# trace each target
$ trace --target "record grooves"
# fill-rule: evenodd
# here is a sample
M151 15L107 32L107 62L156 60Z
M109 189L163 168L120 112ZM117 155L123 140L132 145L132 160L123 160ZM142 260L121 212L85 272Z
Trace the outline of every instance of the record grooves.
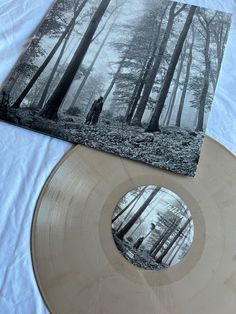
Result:
M236 307L236 265L234 236L235 230L236 168L235 157L208 136L205 141L196 178L188 178L170 173L134 162L115 157L80 146L75 147L63 158L53 171L44 187L37 204L34 216L31 235L31 243L33 266L38 285L45 302L52 313L107 313L115 314L122 313L157 313L180 314L199 313L234 314ZM114 208L123 195L133 188L147 184L152 184L166 187L178 194L191 209L194 225L194 238L190 251L180 263L173 267L160 271L144 270L132 265L123 258L115 246L111 232L111 221Z

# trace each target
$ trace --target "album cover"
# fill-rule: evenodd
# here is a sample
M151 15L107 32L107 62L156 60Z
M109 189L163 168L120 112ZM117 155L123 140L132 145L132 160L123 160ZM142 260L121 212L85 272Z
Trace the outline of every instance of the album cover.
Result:
M219 75L231 22L230 14L186 4L163 0L57 0L34 35L32 41L1 89L0 96L0 118L14 124L51 135L70 142L83 144L87 146L185 175L194 176L198 164L201 147Z

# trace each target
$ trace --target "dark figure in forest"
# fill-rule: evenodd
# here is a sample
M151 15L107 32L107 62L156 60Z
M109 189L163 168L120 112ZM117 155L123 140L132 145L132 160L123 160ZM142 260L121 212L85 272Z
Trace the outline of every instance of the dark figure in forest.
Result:
M85 123L86 124L91 125L89 124L96 125L99 119L99 117L102 111L103 105L103 97L98 98L100 99L94 101L87 115Z
M7 94L3 89L0 96L0 106L5 109L9 104L9 94Z
M135 243L133 247L136 249L138 249L141 245L143 242L145 238L144 237L140 237Z

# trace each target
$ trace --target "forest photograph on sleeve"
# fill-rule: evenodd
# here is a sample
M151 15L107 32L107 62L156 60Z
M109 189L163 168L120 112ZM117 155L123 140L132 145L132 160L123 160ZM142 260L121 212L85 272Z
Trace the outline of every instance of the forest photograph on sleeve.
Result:
M207 122L219 76L231 23L231 14L167 0L57 0L34 35L30 44L1 88L0 93L0 119L74 143L78 143L107 152L185 175L194 176L197 166Z

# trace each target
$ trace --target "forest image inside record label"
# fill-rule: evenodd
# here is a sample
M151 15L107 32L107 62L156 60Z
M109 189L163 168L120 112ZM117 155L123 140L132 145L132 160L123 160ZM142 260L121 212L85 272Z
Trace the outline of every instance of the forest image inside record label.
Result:
M194 226L191 214L186 204L174 193L166 188L151 185L147 186L140 186L124 195L115 208L112 219L112 230L113 238L118 249L127 260L134 265L145 269L154 270L161 270L175 265L183 259L190 249L194 235Z

